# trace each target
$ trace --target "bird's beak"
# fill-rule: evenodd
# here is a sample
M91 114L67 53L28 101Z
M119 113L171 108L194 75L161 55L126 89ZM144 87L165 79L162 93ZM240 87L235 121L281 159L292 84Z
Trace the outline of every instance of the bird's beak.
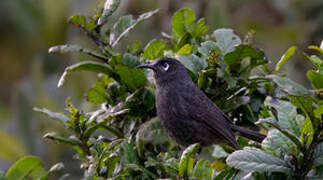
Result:
M154 65L152 64L142 64L144 65L140 65L135 68L148 68L154 70L156 69Z

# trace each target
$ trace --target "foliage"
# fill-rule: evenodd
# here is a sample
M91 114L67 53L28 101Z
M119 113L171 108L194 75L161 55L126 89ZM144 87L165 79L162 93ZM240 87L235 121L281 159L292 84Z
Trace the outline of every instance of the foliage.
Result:
M85 95L86 100L99 106L92 112L86 112L74 106L70 97L66 101L66 113L53 112L47 109L33 109L60 121L72 134L68 137L62 136L54 132L48 133L43 138L69 145L75 149L86 179L124 179L128 177L135 179L178 178L215 179L247 178L262 179L318 179L323 176L322 113L323 113L322 88L323 81L322 60L319 56L301 54L313 64L313 70L309 70L306 74L314 90L309 90L286 77L280 72L284 63L296 53L300 53L294 46L287 50L272 72L267 66L268 61L263 51L252 46L250 32L243 41L230 29L218 29L210 33L203 18L196 21L194 12L186 8L177 11L172 18L172 35L164 34L165 39L153 39L144 48L138 40L127 47L127 52L118 52L115 47L136 25L156 14L157 10L145 13L135 19L130 15L120 17L112 27L105 27L121 1L107 0L102 13L88 18L81 15L72 16L68 22L80 29L99 47L95 51L75 45L61 45L50 48L49 53L79 51L95 58L99 61L85 61L67 67L57 86L63 86L67 75L79 71L90 71L98 73L98 79L94 86ZM238 124L255 127L253 123L260 124L262 132L267 132L267 138L259 145L240 137L237 141L243 149L233 152L230 148L216 145L201 153L209 158L195 158L199 148L198 144L191 145L182 152L167 136L156 116L154 97L155 88L149 71L136 69L137 65L151 61L164 56L174 57L184 64L193 80L208 96ZM37 166L35 173L26 168L22 173L35 178L48 178L46 172L38 159L34 157L28 160L19 160L8 172L6 176L9 180L12 173L22 166ZM310 48L322 53L322 47L312 46Z

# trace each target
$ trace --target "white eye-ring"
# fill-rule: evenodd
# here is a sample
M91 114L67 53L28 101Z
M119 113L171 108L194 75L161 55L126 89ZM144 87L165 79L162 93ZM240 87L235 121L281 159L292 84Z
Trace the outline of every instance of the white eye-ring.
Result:
M166 62L162 64L162 67L166 72L169 68L169 64Z

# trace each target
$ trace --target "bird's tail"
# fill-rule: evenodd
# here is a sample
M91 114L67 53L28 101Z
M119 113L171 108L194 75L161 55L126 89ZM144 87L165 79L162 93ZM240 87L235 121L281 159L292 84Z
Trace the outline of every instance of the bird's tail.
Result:
M262 142L266 137L266 136L255 131L244 128L234 125L232 125L232 128L234 132L237 132L242 136L249 139L253 140L257 142Z

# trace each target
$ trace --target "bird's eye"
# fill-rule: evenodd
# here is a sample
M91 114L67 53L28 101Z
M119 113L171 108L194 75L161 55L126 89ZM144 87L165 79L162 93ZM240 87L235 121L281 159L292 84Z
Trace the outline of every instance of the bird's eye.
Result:
M162 67L166 72L169 68L169 64L166 62L165 61L162 65Z

